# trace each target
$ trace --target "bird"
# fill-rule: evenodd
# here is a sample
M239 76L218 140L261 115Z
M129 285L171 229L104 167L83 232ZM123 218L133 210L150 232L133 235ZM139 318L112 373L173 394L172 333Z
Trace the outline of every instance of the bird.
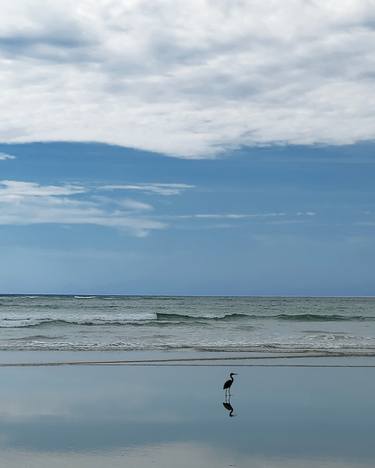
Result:
M229 379L225 382L223 386L223 390L225 390L225 394L229 394L230 396L230 389L232 385L234 380L233 376L238 374L234 373L230 373L230 379Z

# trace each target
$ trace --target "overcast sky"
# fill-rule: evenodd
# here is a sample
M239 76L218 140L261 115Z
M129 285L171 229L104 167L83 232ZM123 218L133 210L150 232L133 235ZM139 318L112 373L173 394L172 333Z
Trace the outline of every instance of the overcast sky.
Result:
M59 292L185 294L374 294L375 244L374 136L375 80L373 46L375 42L375 0L152 0L32 0L0 0L0 253L0 292Z

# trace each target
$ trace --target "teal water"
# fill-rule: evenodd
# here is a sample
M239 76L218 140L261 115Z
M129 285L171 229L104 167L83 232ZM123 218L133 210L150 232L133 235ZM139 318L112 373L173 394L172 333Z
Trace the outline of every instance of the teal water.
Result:
M374 355L375 351L375 298L294 298L272 297L144 297L122 296L22 296L2 295L0 299L0 350L104 351L155 350L245 351L284 353L309 352Z

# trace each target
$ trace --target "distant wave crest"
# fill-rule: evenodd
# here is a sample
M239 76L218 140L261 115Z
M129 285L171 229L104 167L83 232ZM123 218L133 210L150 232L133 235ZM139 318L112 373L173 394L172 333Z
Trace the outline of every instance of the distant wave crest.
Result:
M157 313L158 320L167 320L171 321L176 320L190 321L201 320L226 321L237 320L279 320L302 321L310 322L311 321L371 321L375 320L375 316L348 315L332 314L313 314L309 313L299 314L287 314L269 315L236 313L232 313L221 315L191 315L179 314Z
M220 315L212 315L206 314L198 315L180 314L160 313L159 312L155 315L157 316L157 320L162 321L168 320L169 321L191 321L193 322L199 320L199 321L204 320L233 320L247 318L251 318L252 316L246 314L238 313L232 313Z
M337 314L314 314L307 313L303 314L280 314L275 317L280 320L303 321L308 321L306 322L313 321L362 321L371 320L369 321L375 320L375 316L364 316L358 315L348 316Z

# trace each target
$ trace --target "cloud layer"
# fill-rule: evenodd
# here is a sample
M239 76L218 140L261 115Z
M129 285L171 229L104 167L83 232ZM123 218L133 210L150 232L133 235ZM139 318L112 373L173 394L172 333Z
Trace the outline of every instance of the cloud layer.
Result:
M88 188L72 185L50 186L44 186L31 182L4 180L0 182L0 225L60 224L65 225L90 225L101 226L119 229L139 237L145 237L150 231L165 228L167 224L150 218L144 214L153 209L151 205L130 199L113 199L102 197L95 197ZM85 199L74 198L80 194L85 194Z
M155 194L163 196L172 196L181 194L184 191L195 187L193 185L177 183L143 183L141 184L133 184L111 185L102 186L101 189L104 190L119 190L136 191L148 194Z
M0 151L0 161L12 160L16 159L16 157L12 155L5 153L1 153Z
M99 226L118 229L132 235L139 237L144 237L155 230L177 227L188 229L194 228L195 223L205 223L209 228L238 227L242 221L260 222L264 224L293 223L305 223L307 218L315 216L315 212L308 211L288 212L266 212L254 213L242 212L210 213L170 214L159 212L150 204L140 200L120 196L122 191L128 194L135 190L154 197L180 195L182 191L194 188L193 185L174 183L142 183L107 186L88 186L68 184L56 185L42 185L34 182L13 180L0 180L0 225L15 225L19 226L52 224L57 225L84 225ZM225 221L227 224L216 224L217 221ZM181 226L181 222L188 221L188 225Z
M288 0L284 1L242 0L157 0L150 2L143 0L68 0L61 2L42 0L11 2L0 0L2 19L0 27L0 73L1 98L0 141L65 140L82 140L101 141L188 157L210 157L226 149L243 145L282 143L312 144L317 143L343 144L374 138L373 112L375 91L373 44L375 40L375 11L373 0Z

